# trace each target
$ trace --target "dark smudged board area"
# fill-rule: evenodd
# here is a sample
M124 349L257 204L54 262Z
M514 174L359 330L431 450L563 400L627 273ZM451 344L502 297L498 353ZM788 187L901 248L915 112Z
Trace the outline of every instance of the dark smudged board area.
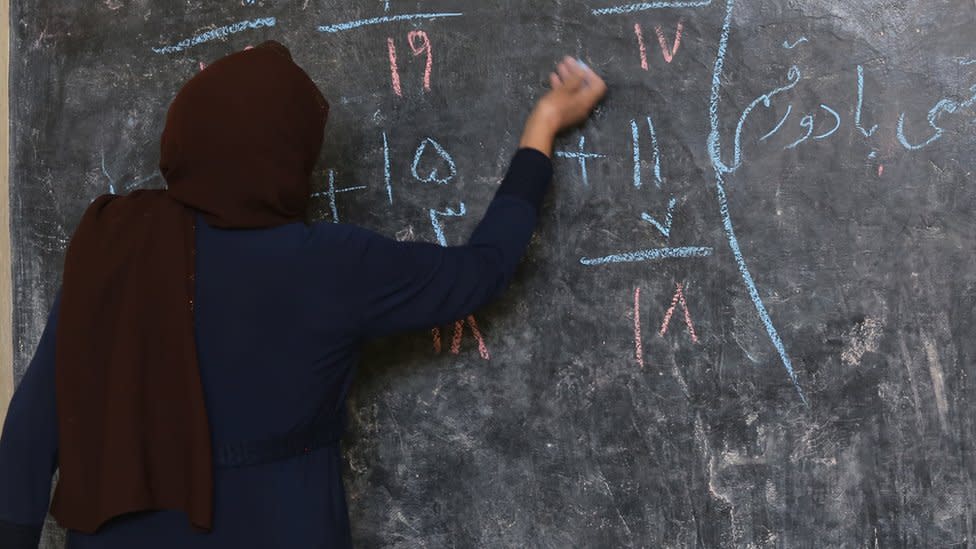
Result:
M976 6L972 2L712 0L614 4L610 1L186 1L110 0L80 3L13 0L11 23L11 189L16 377L30 360L58 284L67 240L87 204L100 193L159 187L158 142L166 107L182 83L209 61L269 38L285 43L333 103L310 219L357 223L398 238L462 244L491 199L550 67L563 54L577 55L605 76L611 91L590 121L558 142L555 180L536 237L513 285L497 303L456 324L374 343L367 349L352 399L345 477L356 540L362 547L964 547L973 544L976 515L974 483L974 201L972 157L976 116ZM59 548L63 535L51 527L44 545Z

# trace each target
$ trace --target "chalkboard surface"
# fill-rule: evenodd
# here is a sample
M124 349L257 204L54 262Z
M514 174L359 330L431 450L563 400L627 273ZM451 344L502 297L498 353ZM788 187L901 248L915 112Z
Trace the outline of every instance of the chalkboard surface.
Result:
M269 38L284 42L333 102L310 218L357 223L398 238L460 244L470 234L496 189L532 103L543 92L546 73L562 54L577 55L606 77L611 92L589 123L558 141L555 183L528 255L505 298L455 325L378 342L368 349L352 399L345 477L356 541L365 547L966 547L976 542L976 382L974 125L976 121L976 6L972 1L687 0L618 5L610 1L283 1L13 0L11 104L16 376L26 368L58 284L67 240L88 203L101 193L163 186L156 167L165 109L180 85L209 61ZM61 533L48 529L45 546L60 547Z

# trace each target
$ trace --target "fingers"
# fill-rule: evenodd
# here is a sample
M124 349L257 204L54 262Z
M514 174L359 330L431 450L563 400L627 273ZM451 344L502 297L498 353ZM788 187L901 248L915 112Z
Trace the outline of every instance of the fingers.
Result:
M555 90L561 88L563 84L559 76L555 73L550 73L549 79L551 88Z
M566 60L569 58L564 58L557 66L556 70L563 84L566 84L572 76L572 71L568 61Z

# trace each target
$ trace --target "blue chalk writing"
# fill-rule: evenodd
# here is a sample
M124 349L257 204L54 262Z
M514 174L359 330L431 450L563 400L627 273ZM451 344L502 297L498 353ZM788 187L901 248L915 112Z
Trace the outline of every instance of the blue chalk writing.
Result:
M830 136L836 132L839 128L841 124L841 117L839 113L826 105L822 104L821 103L820 107L825 110L832 115L835 119L835 126L830 130L822 134L812 137L816 140L824 139Z
M800 120L800 126L807 129L807 133L796 141L783 148L785 149L791 149L795 148L800 144L809 139L813 132L814 120L813 115L807 114Z
M447 208L443 211L439 211L431 208L429 211L430 220L438 242L442 246L447 246L447 243L439 217L458 217L466 215L466 211L464 203L461 201L459 210L454 210L450 208Z
M976 64L976 59L966 59L962 58L957 60L959 64L964 66L968 66Z
M438 142L431 138L427 137L421 143L416 150L411 168L411 173L416 180L423 182L434 182L438 184L446 184L457 175L457 169L454 160ZM432 168L426 176L422 177L418 174L419 163L429 143L432 146L438 155L446 162L449 169L449 174L445 177L440 177L436 167Z
M800 44L808 41L807 37L801 37L792 44L787 41L783 41L782 47L788 49L794 49Z
M325 33L334 33L366 26L374 25L392 22L415 20L431 20L452 17L460 17L464 13L415 13L409 14L386 16L357 20L338 24L318 26L317 31Z
M660 152L655 128L651 117L647 116L646 118L652 143L653 159L655 182L657 188L661 188L662 180L660 162ZM639 134L636 120L631 120L631 126L634 160L634 186L639 189L642 185L640 169Z
M719 116L718 112L721 90L721 80L731 28L732 14L735 0L727 0L725 16L720 37L718 52L713 70L709 109L710 127L708 142L714 169L716 196L723 225L729 246L732 251L742 279L749 293L758 314L772 343L778 352L780 359L802 401L806 404L806 398L800 386L785 347L765 307L739 246L730 213L724 185L724 173L719 142Z
M590 258L584 257L580 259L580 263L587 266L593 266L604 265L613 263L636 262L665 259L682 258L707 257L713 254L713 249L709 247L681 247L677 248L662 248L643 250L618 254L595 258Z
M385 0L384 3L384 12L388 12L390 8L390 4L389 0Z
M639 130L635 119L630 121L633 153L633 182L635 188L640 188L642 184L641 177L640 152L639 145Z
M872 136L878 128L877 123L870 129L866 129L861 125L864 97L864 82L863 67L859 64L857 67L857 93L858 97L857 102L857 106L855 112L855 125L862 133L866 137Z
M660 153L655 128L651 117L647 116L646 118L652 143L653 152L655 183L658 188L660 188L662 181L660 163Z
M129 183L123 185L123 190L127 192L141 185L142 184L162 176L161 172L157 169L154 173L134 180Z
M713 163L724 173L732 173L740 167L742 162L741 137L746 119L760 102L767 108L771 106L771 100L776 96L792 89L798 84L802 76L798 67L794 65L787 71L788 83L756 98L744 110L741 115L736 128L733 145L733 163L731 167L726 165L722 160L719 151L719 142L717 134L709 137L708 146L709 153Z
M761 137L759 141L763 141L770 137L779 131L785 123L791 114L792 110L792 103L788 107L788 108L786 113L776 126L769 132Z
M877 157L877 151L874 151L874 150L870 152L868 156L869 159L873 159Z
M185 39L173 45L158 48L154 47L152 49L155 53L162 54L175 53L211 40L225 37L231 34L241 32L245 30L266 27L272 27L276 25L276 17L269 17L240 22L208 31L190 38Z
M962 108L968 108L975 104L976 104L976 85L970 86L970 91L972 94L970 98L962 102L959 106Z
M336 189L335 184L335 175L334 170L329 169L328 172L328 189L323 192L318 192L311 195L313 197L328 196L329 204L332 215L332 223L340 223L336 200L336 195L341 193L366 189L366 186L359 186L340 189Z
M135 179L129 182L121 185L121 192L128 192L134 188L157 177L161 177L161 172L157 169L150 175ZM109 185L109 194L119 194L119 189L116 188L116 179L109 174L106 164L105 155L104 151L101 151L101 171L108 181Z
M557 157L577 159L579 163L581 171L581 175L584 186L589 186L588 179L587 161L591 159L600 158L604 158L605 155L597 153L589 153L585 152L585 136L580 135L577 151L557 151L556 154Z
M389 146L386 132L384 130L383 135L384 170L384 179L390 205L393 204L391 171L390 160Z
M602 8L592 10L592 15L618 15L654 9L671 8L686 8L705 7L711 5L711 0L676 0L672 1L664 1L637 3L612 7Z
M109 183L109 194L117 194L115 187L115 182L111 175L108 172L105 163L105 157L104 150L101 154L101 169L104 176L108 179Z
M676 199L672 197L669 202L666 214L665 222L663 225L656 219L645 212L641 216L643 220L653 225L664 236L666 240L670 238L670 232L673 221L673 213L676 203Z
M922 143L916 144L909 143L904 133L905 113L901 113L897 129L897 137L901 144L908 150L917 150L929 145L942 137L944 129L936 125L936 120L942 112L954 113L957 109L959 105L954 101L947 99L942 99L929 112L927 118L929 124L936 132Z

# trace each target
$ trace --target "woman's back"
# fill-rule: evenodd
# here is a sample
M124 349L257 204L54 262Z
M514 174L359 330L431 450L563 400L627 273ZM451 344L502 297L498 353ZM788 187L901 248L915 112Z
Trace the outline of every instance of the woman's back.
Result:
M170 487L153 474L180 467L182 459L160 461L146 447L166 452L167 440L130 427L146 424L180 427L166 417L181 405L157 398L131 398L118 383L105 393L108 400L122 396L139 417L112 430L88 424L102 443L92 447L96 453L110 447L136 452L135 458L115 460L124 465L144 463L156 469L126 471L139 487L112 484L112 469L96 459L91 468L73 470L74 479L94 475L96 491L71 500L69 519L85 518L87 502L110 518L92 534L69 529L68 549L349 547L351 539L341 474L340 438L344 422L344 407L361 344L370 338L442 324L467 316L496 296L509 282L530 240L552 172L552 137L559 128L580 122L603 93L602 80L585 90L584 71L564 61L552 79L555 95L532 116L507 173L477 228L464 246L444 247L432 243L398 242L352 225L287 223L260 229L210 227L204 214L194 214L192 252L190 287L165 296L193 296L167 311L191 311L192 324L195 367L188 370L138 351L150 348L164 351L172 339L135 330L140 340L153 343L119 360L110 353L102 355L128 375L144 362L154 364L155 380L167 384L181 376L199 377L210 439L208 448L172 454L213 469L212 518L198 500L153 506L125 502L128 493L157 500L154 491L210 497L187 476L169 477L186 484ZM51 474L63 457L59 425L73 425L55 400L55 336L81 324L59 327L60 291L33 359L12 400L0 444L0 545L20 548L35 546L47 509ZM127 300L107 318L111 323L153 315L143 302ZM186 280L169 276L181 270L131 245L140 255L140 264L167 270L163 281ZM94 250L111 250L115 240L131 243L123 228L93 242ZM155 290L139 278L118 279L130 297ZM146 235L166 234L152 224L149 210L136 219ZM191 512L202 512L197 518L212 523L205 534L193 529ZM99 340L91 344L95 354L116 348ZM153 395L153 387L142 383L136 396ZM121 498L129 513L112 513ZM106 406L95 401L96 420ZM75 318L94 312L74 308ZM170 256L184 263L190 254ZM92 279L104 290L105 277ZM109 256L124 267L125 257Z

